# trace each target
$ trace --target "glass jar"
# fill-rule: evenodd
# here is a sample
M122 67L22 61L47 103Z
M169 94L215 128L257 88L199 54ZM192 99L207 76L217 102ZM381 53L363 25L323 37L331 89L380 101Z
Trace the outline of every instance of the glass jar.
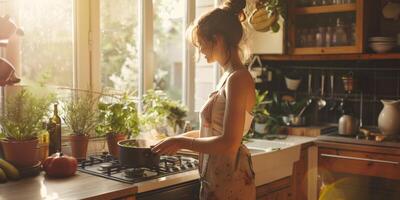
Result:
M325 27L321 26L319 27L318 28L318 29L316 33L315 41L315 45L318 47L323 47L325 45L326 31Z
M334 33L332 39L332 45L335 46L343 46L347 44L348 42L347 35L345 29L345 27L340 18L337 18L336 23L336 25Z
M331 47L332 45L332 33L333 35L332 27L328 26L326 29L325 44L326 47Z

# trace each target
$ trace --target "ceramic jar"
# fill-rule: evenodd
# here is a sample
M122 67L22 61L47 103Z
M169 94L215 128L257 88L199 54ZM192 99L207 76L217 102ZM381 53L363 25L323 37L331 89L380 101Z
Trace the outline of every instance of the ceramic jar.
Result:
M384 106L378 118L378 126L383 135L399 134L400 132L400 100L381 100Z

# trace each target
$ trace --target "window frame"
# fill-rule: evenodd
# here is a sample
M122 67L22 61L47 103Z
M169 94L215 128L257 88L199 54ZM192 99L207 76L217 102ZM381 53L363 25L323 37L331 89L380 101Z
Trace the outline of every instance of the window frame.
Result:
M72 0L73 6L74 33L73 64L73 82L72 87L75 89L101 91L102 87L101 85L100 48L100 0ZM152 53L153 43L152 39L153 35L153 18L151 17L153 12L152 1L146 0L139 0L139 21L140 37L138 38L140 46L139 59L139 70L140 76L139 80L138 97L139 103L146 90L153 88L154 68ZM194 58L195 49L185 37L185 33L183 33L182 38L183 43L182 60L183 69L182 76L183 83L180 89L182 90L182 103L188 107L188 119L197 121L198 111L195 111L195 70L196 62ZM7 59L14 61L17 74L20 76L22 71L19 63L20 59L20 40L17 36L14 42L5 49ZM183 21L183 31L187 28L195 18L196 4L196 0L184 0L185 14ZM221 74L218 66L214 63L214 86ZM222 0L211 0L215 6L220 4ZM17 13L17 7L12 10ZM11 15L16 13L10 13Z

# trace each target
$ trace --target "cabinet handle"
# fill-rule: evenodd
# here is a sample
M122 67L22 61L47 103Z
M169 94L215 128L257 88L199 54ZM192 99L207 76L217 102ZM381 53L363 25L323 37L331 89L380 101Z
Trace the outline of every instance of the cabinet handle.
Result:
M380 163L384 163L398 165L400 164L399 162L383 160L372 159L364 158L353 157L349 156L345 156L329 154L320 154L322 158L323 157L339 158L343 159L356 160L366 161Z

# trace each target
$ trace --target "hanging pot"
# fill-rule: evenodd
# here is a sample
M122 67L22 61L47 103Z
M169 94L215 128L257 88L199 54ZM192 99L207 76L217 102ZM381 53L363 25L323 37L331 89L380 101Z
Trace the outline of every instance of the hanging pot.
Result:
M269 31L272 25L276 23L279 18L278 12L276 11L271 11L273 12L268 11L265 5L259 4L258 3L257 7L252 13L249 18L249 23L254 30L261 32L265 32Z

